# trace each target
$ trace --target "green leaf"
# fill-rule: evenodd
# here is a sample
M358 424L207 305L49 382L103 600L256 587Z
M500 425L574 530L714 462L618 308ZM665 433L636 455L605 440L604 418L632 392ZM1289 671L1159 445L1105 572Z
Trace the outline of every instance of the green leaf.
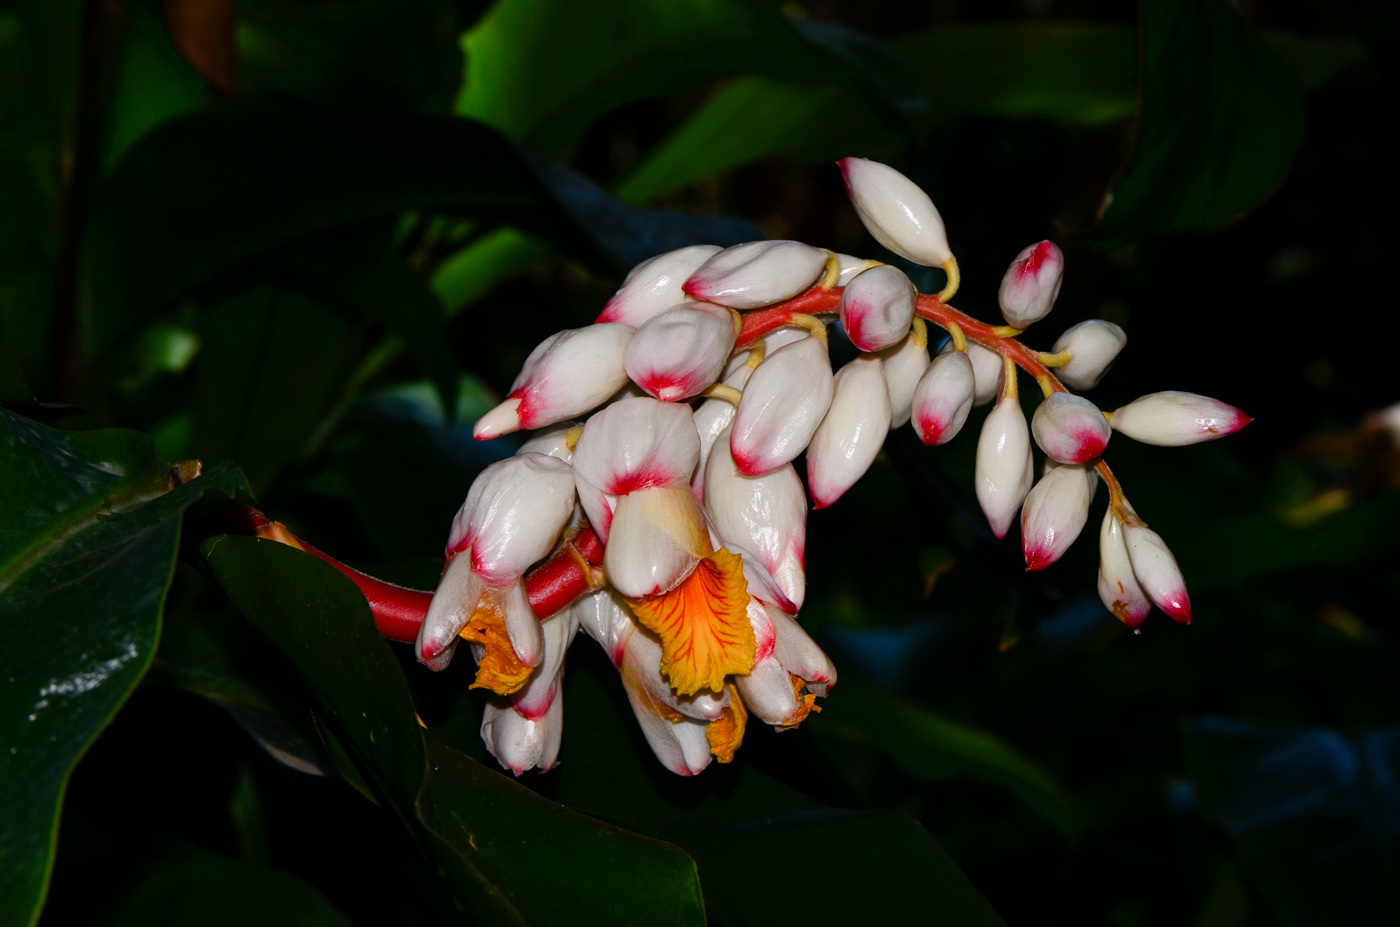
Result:
M0 615L0 785L8 809L0 819L0 922L22 925L33 921L46 890L62 796L73 766L127 698L150 664L159 632L162 607L175 562L184 510L210 491L229 496L247 488L236 467L217 466L204 477L170 490L170 470L153 459L149 439L133 432L106 430L74 435L50 429L0 410L0 471L6 474L0 498L7 515L0 529Z
M34 401L34 397L17 362L11 354L3 338L0 336L0 403L22 403Z
M1002 925L1002 921L925 830L916 821L896 812L844 810L820 805L739 760L728 766L714 766L695 779L680 779L663 770L645 746L615 678L603 683L595 673L611 673L602 661L571 657L577 669L567 677L565 693L568 716L558 787L559 798L570 806L677 843L698 862L708 914L722 924L790 923L795 903L829 923L922 923L935 916L939 922L962 925ZM749 737L765 736L751 727Z
M946 718L888 692L852 680L842 682L839 699L831 700L823 714L808 721L817 733L866 739L890 756L906 773L928 782L961 774L1002 787L1022 800L1028 808L1068 838L1076 837L1080 828L1078 814L1068 793L1043 769L996 736Z
M1125 26L1051 21L990 23L944 27L917 32L892 41L892 46L918 74L934 121L970 114L1010 118L1044 117L1069 125L1099 126L1132 116L1136 103L1136 45L1134 29Z
M207 540L202 548L211 571L239 610L294 662L320 703L329 732L328 747L338 741L344 750L339 762L353 764L414 832L464 902L491 923L553 922L606 901L608 917L624 923L704 923L692 862L674 848L589 819L535 795L437 742L432 745L431 789L426 788L430 765L406 681L388 646L375 629L367 603L352 582L319 559L290 547L262 539L221 536ZM559 853L557 864L541 863Z
M1151 234L1214 230L1232 221L1267 197L1284 177L1303 134L1302 80L1224 0L1144 0L1141 116L1133 155L1105 202L1101 223L1095 233L1099 242L1108 245Z
M1267 43L1300 74L1307 90L1311 92L1319 89L1344 70L1354 65L1364 63L1369 57L1366 47L1353 37L1338 35L1334 36L1304 37L1276 30L1267 30L1263 34Z
M252 924L285 925L293 927L350 927L354 923L309 885L286 873L209 853L193 847L185 847L151 867L118 903L109 923L115 927L241 927Z

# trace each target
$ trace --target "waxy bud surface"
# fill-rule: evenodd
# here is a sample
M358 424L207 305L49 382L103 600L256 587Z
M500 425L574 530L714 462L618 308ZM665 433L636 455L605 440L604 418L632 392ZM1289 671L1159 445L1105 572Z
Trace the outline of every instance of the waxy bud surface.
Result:
M956 436L965 423L973 403L974 393L974 372L972 362L964 352L949 351L934 358L917 384L912 400L912 423L917 434L926 445L934 446L946 443Z
M1080 396L1064 392L1054 392L1037 407L1032 420L1032 429L1036 442L1049 457L1062 464L1079 464L1093 459L1101 455L1111 435L1108 420L1094 404Z
M877 456L889 431L891 415L889 396L880 358L866 354L848 363L836 374L833 398L826 414L813 436L807 451L808 483L816 508L824 508L832 504L863 476Z
M1178 622L1190 623L1190 604L1183 575L1175 559L1160 536L1142 523L1125 522L1123 536L1133 570L1141 588L1159 609Z
M676 250L646 260L634 267L624 280L623 285L605 306L596 321L620 323L638 329L652 318L673 307L687 301L682 285L704 262L723 249L715 245L693 245Z
M795 459L806 447L829 407L834 391L834 380L826 345L816 338L808 337L770 353L752 374L743 392L731 433L731 452L740 472L750 475L765 473Z
M531 720L512 708L508 699L493 695L484 709L480 734L487 749L501 765L518 776L532 768L547 770L556 765L561 744L563 720L562 699L562 695L555 697L544 716Z
M625 353L624 366L629 377L649 394L663 401L672 402L687 399L699 394L717 381L734 347L736 333L733 313L726 308L705 303L688 303L667 310L651 319L638 329Z
M1033 475L1030 433L1018 398L1002 396L988 416L979 435L974 476L976 497L997 539L1004 537L1017 515L1031 487Z
M1077 324L1066 330L1054 343L1052 352L1068 351L1070 360L1053 371L1064 384L1073 389L1084 390L1097 386L1127 342L1126 333L1118 325L1104 320L1092 319Z
M818 281L826 265L828 252L800 242L779 240L752 242L731 247L712 256L683 285L684 292L690 297L741 310L759 308L788 299L806 290Z
M972 366L974 385L973 405L977 407L990 403L997 398L1000 380L1003 370L1003 362L1000 354L972 341L968 341L966 347L965 353ZM939 356L955 353L951 340L943 345L939 352Z
M885 164L861 158L847 157L838 162L851 200L862 222L874 238L892 252L922 266L941 266L953 258L942 219L928 195L913 181Z
M1016 328L1024 328L1046 316L1052 308L1061 286L1064 261L1060 249L1050 241L1042 241L1023 250L1012 263L1004 276L999 293L999 301L1003 315L1008 324Z
M1021 517L1023 553L1028 570L1040 571L1060 559L1080 534L1086 522L1096 480L1093 471L1084 465L1051 466L1029 493L1024 504Z
M1110 506L1102 523L1100 534L1100 568L1097 581L1099 594L1105 606L1115 617L1134 630L1141 626L1151 609L1151 604L1134 574L1124 537L1124 525Z
M930 364L926 333L912 332L896 345L880 352L891 408L891 430L910 423L915 392L918 384Z
M1161 446L1177 446L1194 444L1217 439L1239 430L1253 420L1239 409L1214 399L1189 392L1163 391L1144 396L1113 412L1111 423L1113 429L1139 442Z
M869 259L859 258L850 255L838 253L836 256L838 260L838 277L836 285L840 287L845 287L857 276L867 270L880 265L880 262Z
M840 323L851 341L861 351L872 352L893 346L908 335L914 315L917 293L913 284L903 272L889 265L881 265L859 275L843 290L839 306Z
M575 498L572 469L566 462L544 454L529 452L488 466L473 483L467 498L455 517L448 538L447 555L470 549L471 568L489 585L501 586L516 582L532 564L546 557L572 513Z

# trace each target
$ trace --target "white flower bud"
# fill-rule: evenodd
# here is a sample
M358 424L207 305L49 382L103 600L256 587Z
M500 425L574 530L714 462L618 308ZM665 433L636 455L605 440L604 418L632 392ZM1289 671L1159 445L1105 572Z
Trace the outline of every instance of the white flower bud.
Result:
M939 354L928 367L918 383L912 401L912 420L915 431L926 445L936 446L949 442L963 427L972 406L974 394L974 366L966 353L953 351Z
M687 300L681 285L711 257L722 249L715 245L693 245L676 250L646 260L634 267L625 279L622 286L606 305L596 321L618 323L638 328L657 315Z
M862 222L874 238L892 252L922 266L941 266L952 259L943 222L928 195L911 180L887 165L866 159L847 157L839 162L849 196Z
M1133 571L1141 588L1159 609L1178 622L1190 624L1190 604L1183 576L1175 559L1160 536L1139 521L1135 524L1126 522L1123 529L1123 537Z
M1068 549L1079 535L1086 522L1096 480L1093 470L1085 465L1060 466L1052 464L1042 478L1031 490L1023 506L1021 518L1023 553L1028 570L1039 571L1057 561Z
M839 273L836 285L840 287L845 287L857 276L867 270L880 266L881 262L869 259L859 258L850 255L837 253Z
M522 456L527 453L539 453L557 458L567 463L571 461L573 451L570 441L570 434L582 424L576 421L567 421L537 431L519 447L516 456ZM577 433L572 437L577 440Z
M628 382L622 359L633 335L631 327L615 324L596 324L579 329L561 331L545 340L529 355L506 400L478 420L472 431L477 441L493 438L521 429L537 429L578 416L600 405Z
M804 450L828 409L834 390L834 381L826 345L816 338L808 337L770 353L749 378L739 405L731 435L731 452L740 472L750 475L762 474L792 461Z
M617 496L642 488L688 485L699 458L699 439L694 427L691 410L687 406L661 402L649 397L628 397L611 405L589 418L574 449L573 463L576 482L583 481L605 494Z
M447 545L448 555L469 549L472 568L488 585L503 586L517 581L529 566L547 556L571 516L575 499L572 470L567 462L543 454L528 452L488 466L473 482L467 498L454 518Z
M1126 344L1127 338L1122 328L1108 321L1093 319L1076 324L1064 332L1053 345L1052 352L1069 351L1069 362L1053 370L1059 379L1070 388L1080 390L1091 389L1097 385Z
M542 661L533 671L522 689L510 697L513 708L527 719L539 719L549 710L560 690L565 655L575 636L579 626L578 618L567 608L540 622L542 634Z
M1111 428L1139 442L1162 446L1181 446L1213 440L1230 434L1250 423L1252 419L1240 410L1223 402L1193 393L1176 391L1163 391L1144 396L1112 412Z
M803 292L816 283L825 268L828 252L800 242L779 240L752 242L731 247L714 255L686 280L682 289L690 297L742 310L759 308L788 299Z
M1134 574L1123 535L1123 525L1110 505L1102 524L1100 535L1100 568L1097 582L1099 594L1106 608L1118 619L1135 630L1141 626L1152 606Z
M706 303L687 303L667 310L652 318L638 329L626 351L624 363L627 374L648 393L666 402L683 400L699 394L717 381L733 349L736 336L733 313L726 308Z
M976 496L995 536L1000 539L1007 533L1031 487L1033 476L1030 433L1018 398L1002 396L988 416L979 435L974 476Z
M602 647L615 667L620 666L627 642L638 626L624 600L618 592L610 587L605 586L595 592L583 595L571 605L570 609L582 630Z
M997 398L1000 380L1003 370L1003 363L1001 354L968 340L965 353L972 365L974 380L974 393L973 406L978 407L990 403ZM947 341L939 351L940 355L954 353L952 342Z
M1066 392L1056 392L1045 398L1037 408L1032 418L1032 429L1036 442L1049 457L1063 464L1079 464L1101 455L1111 435L1108 421L1098 408L1082 397Z
M1063 267L1063 256L1059 248L1050 241L1042 241L1023 250L1009 267L1003 279L999 294L999 300L1003 315L1008 324L1016 328L1024 328L1046 316L1052 308L1061 286Z
M484 711L480 734L488 750L502 766L519 776L535 766L545 771L557 764L562 734L562 693L553 699L544 715L534 720L527 718L511 707L507 699L496 697L490 699Z
M840 322L851 342L862 351L873 352L892 346L908 335L914 315L917 292L913 284L903 272L889 265L881 265L859 275L843 290L839 306Z
M891 406L891 429L902 427L910 421L916 387L930 364L926 336L912 332L896 345L880 352Z
M691 574L701 558L712 553L702 508L687 484L681 486L638 489L618 498L607 540L603 566L609 582L626 597L636 599L668 592Z
M847 364L836 374L833 399L825 416L813 436L807 451L808 483L816 508L821 509L832 504L864 475L878 454L889 431L891 414L890 401L880 358L873 355L864 355ZM864 279L875 271L870 271L859 279Z

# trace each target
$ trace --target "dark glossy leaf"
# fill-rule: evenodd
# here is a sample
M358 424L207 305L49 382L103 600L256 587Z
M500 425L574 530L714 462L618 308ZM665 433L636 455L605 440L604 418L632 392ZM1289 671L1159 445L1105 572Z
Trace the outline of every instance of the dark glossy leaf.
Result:
M999 786L1021 799L1034 813L1070 839L1079 832L1078 815L1068 794L1046 771L993 734L948 719L893 694L851 679L841 683L839 700L834 700L810 724L817 733L867 740L889 756L908 774L932 782L956 775L964 775Z
M1286 925L1381 924L1392 918L1400 903L1396 888L1400 867L1394 848L1400 829L1400 730L1383 728L1355 738L1327 728L1259 725L1228 718L1206 717L1187 724L1188 767L1199 786L1204 807L1234 838L1244 867Z
M171 490L169 469L155 461L147 437L118 429L71 435L1 412L5 518L2 534L4 570L0 584L0 794L4 794L4 813L0 815L0 921L27 924L37 912L46 887L62 795L72 767L125 700L150 664L159 632L162 605L175 563L183 511L209 491L231 496L247 487L234 466L215 467L204 477Z
M169 856L143 875L117 905L109 924L135 927L143 925L178 927L244 927L252 924L297 927L350 927L352 922L309 885L286 873L186 847L182 852Z
M1302 80L1224 0L1144 0L1141 113L1133 155L1108 197L1096 235L1101 243L1114 243L1149 234L1212 230L1229 223L1268 196L1284 177L1303 133Z
M363 772L374 793L389 804L418 836L463 901L492 923L525 923L537 914L552 918L601 903L622 922L644 923L662 911L659 922L704 922L692 863L678 850L598 822L544 800L440 744L434 746L431 790L425 790L430 765L408 687L387 643L379 637L364 598L344 576L313 556L269 540L221 536L206 541L202 548L212 572L239 609L297 665L322 706L333 761ZM618 871L651 873L625 890L616 883ZM569 865L541 865L542 855L565 852ZM601 884L612 885L605 899L594 895Z
M141 4L133 8L120 55L120 63L111 105L108 136L103 159L104 167L110 168L135 141L148 131L170 119L197 109L213 101L214 96L205 82L181 55L168 30L153 6Z
M570 674L566 686L569 723L563 745L558 794L567 805L677 843L698 861L709 916L725 924L755 924L791 921L794 915L792 890L800 890L802 910L817 912L830 923L864 923L872 917L871 899L878 899L878 919L894 922L927 922L931 917L953 925L999 925L1003 922L917 822L895 812L842 810L818 804L739 760L729 766L714 766L695 779L680 779L663 770L641 740L630 711L618 692L611 696L590 660L584 669ZM773 874L793 869L801 885L794 889Z

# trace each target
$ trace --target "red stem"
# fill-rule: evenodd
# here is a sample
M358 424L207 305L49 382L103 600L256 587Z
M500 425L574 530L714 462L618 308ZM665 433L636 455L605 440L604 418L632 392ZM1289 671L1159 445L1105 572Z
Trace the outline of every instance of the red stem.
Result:
M366 597L380 634L387 639L405 642L414 642L434 593L392 584L351 568L292 534L280 523L272 520L255 508L243 506L227 509L211 519L216 529L224 533L256 536L297 547L322 559L352 580ZM525 577L527 596L537 617L542 620L554 614L594 587L591 568L602 564L604 548L596 533L586 525L557 551Z

